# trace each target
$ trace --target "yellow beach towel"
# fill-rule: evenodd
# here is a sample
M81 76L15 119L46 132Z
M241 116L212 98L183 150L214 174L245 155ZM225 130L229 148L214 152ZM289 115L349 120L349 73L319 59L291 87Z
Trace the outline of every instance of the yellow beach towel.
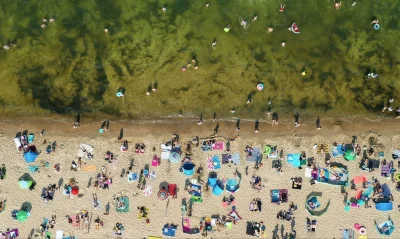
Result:
M84 170L82 171L91 172L95 172L96 170L97 169L95 165L85 165L82 169Z

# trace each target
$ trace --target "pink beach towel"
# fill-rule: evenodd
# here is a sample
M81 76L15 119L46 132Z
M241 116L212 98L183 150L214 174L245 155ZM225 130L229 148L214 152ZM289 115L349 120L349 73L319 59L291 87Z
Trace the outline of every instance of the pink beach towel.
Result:
M208 158L207 164L207 168L210 170L214 170L214 164L212 160L212 158Z
M184 218L183 221L183 232L186 233L190 233L190 219L188 218Z
M214 150L224 150L224 142L216 142L215 144L214 142L213 149Z

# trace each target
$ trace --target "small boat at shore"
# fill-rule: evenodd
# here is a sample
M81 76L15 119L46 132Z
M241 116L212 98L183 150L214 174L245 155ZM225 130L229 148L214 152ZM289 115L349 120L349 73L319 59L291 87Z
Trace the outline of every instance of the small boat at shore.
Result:
M296 34L300 34L300 29L299 31L298 27L296 23L293 23L289 29L289 31L290 31Z

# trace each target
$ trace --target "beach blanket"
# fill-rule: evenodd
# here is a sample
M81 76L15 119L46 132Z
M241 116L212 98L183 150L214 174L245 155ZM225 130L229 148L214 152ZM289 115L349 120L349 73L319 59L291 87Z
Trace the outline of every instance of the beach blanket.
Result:
M390 176L391 170L391 165L392 164L388 163L384 165L382 163L381 168L381 176L387 177Z
M100 200L98 198L97 200L97 205L96 207L96 203L93 199L92 203L93 207L98 210L102 210L102 206L101 208L102 205Z
M226 164L229 163L232 156L229 154L222 154L222 164Z
M96 172L97 168L95 165L86 165L82 167L82 170L86 172Z
M127 175L128 181L128 182L132 182L138 179L138 175L137 172L131 172Z
M235 163L233 164L238 165L240 162L240 154L237 152L235 152L235 153L231 155L231 159L232 163Z
M345 153L345 148L341 145L337 145L339 146L332 146L332 154L334 157L342 155Z
M222 202L222 207L227 208L229 206L235 206L236 204L236 200L233 200L229 205L228 202Z
M392 195L389 187L386 183L382 185L381 186L382 191L381 194L383 197L390 197Z
M224 142L215 142L212 147L213 150L224 150Z
M262 156L261 152L259 148L253 148L250 153L247 157L247 161L254 162L260 162L262 158Z
M212 162L215 170L218 169L222 168L221 167L221 165L220 161L219 156L213 156L212 158Z
M78 151L77 156L78 157L89 159L93 157L94 153L94 150L92 146L85 144L80 144Z
M120 206L119 203L119 202L117 199L116 204L116 211L118 212L122 212L124 213L129 212L129 198L126 196L122 197L118 200L122 201L123 205L124 206Z
M152 193L152 186L150 185L146 185L144 190L143 193L144 196L150 196Z
M183 232L186 233L190 233L190 219L188 218L183 218L182 221Z

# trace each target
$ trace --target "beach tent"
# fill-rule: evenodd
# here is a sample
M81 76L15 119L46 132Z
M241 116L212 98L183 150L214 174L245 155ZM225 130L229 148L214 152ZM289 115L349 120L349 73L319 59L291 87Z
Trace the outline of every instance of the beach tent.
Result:
M212 189L217 183L217 173L213 172L210 172L209 175L208 180L208 184Z
M306 200L305 207L308 213L313 216L320 216L324 214L328 209L330 204L330 198L328 201L327 205L322 209L317 211L316 209L320 207L321 205L319 201L318 202L318 197L322 197L322 192L311 192L308 196L307 194Z
M238 184L237 179L228 179L227 181L226 190L231 193L235 193L239 188L239 182Z
M381 235L390 236L393 232L395 228L393 222L389 216L388 220L378 225L375 219L374 223L378 231Z
M303 165L306 165L306 160L300 160L300 156L302 155L299 154L288 154L287 157L287 162L294 167L298 168L299 167Z
M16 216L17 220L21 222L23 222L27 220L29 216L29 213L25 211L21 210L19 210Z
M193 175L194 174L194 170L195 166L193 163L187 162L186 163L182 165L182 168L184 175L189 176Z
M347 150L344 156L345 159L349 161L352 161L356 159L356 153L352 150Z
M224 185L222 181L218 180L216 185L214 187L212 191L213 194L217 196L219 196L223 193L224 189Z
M33 180L27 179L21 179L19 182L19 187L22 189L28 189L32 186L33 182Z
M35 161L39 154L36 152L32 151L28 151L24 153L24 156L26 163L31 163Z
M342 186L347 184L348 182L348 171L343 168L335 167L337 168L330 168L332 169L326 168L318 168L318 175L314 175L317 176L317 182L325 183L333 185L338 185Z
M379 202L375 204L376 209L379 211L391 211L393 209L393 205L392 202L386 201L388 202Z

